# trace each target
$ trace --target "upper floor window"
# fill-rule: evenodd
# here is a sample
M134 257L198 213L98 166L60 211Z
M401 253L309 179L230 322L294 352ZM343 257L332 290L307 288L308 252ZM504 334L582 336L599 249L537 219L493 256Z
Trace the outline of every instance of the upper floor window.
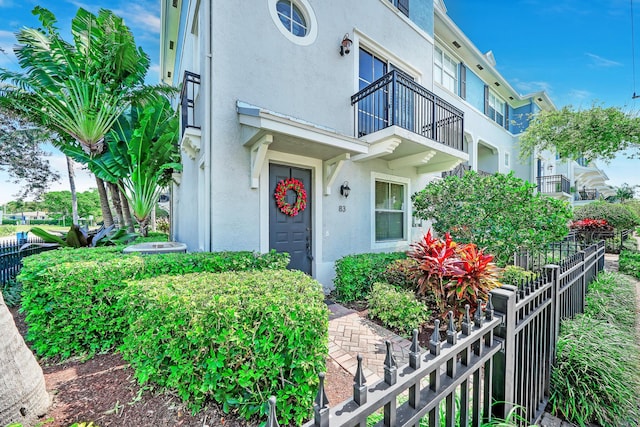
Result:
M400 12L402 12L405 16L409 17L409 0L389 0L390 4L391 3L398 8Z
M491 91L490 91L488 95L488 116L497 123L503 127L505 123L505 108L506 104L496 95Z
M279 0L276 5L278 16L280 20L287 30L296 36L303 37L306 35L308 30L306 21L302 12L292 1L286 0Z
M278 29L289 41L302 46L306 46L315 42L318 33L317 22L315 15L308 0L268 0L270 16Z
M434 57L434 80L452 93L457 94L458 82L458 62L453 59L440 48L436 47Z

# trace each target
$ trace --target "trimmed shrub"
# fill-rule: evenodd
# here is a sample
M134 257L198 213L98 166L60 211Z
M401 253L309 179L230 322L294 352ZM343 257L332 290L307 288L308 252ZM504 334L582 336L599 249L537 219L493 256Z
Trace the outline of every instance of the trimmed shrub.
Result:
M627 229L631 229L640 224L640 218L629 210L619 203L610 203L602 201L596 201L587 205L574 208L573 220L578 220L590 218L593 219L604 219L611 225L618 230Z
M267 414L267 402L270 395L277 396L279 423L300 425L309 417L317 387L317 373L323 371L328 351L328 313L320 284L302 272L280 270L276 271L225 273L204 273L181 276L164 276L146 280L130 282L122 297L131 327L120 350L135 370L137 379L143 384L149 382L173 389L196 410L202 407L206 400L213 399L227 410L235 409L245 418Z
M176 253L153 255L124 255L110 248L59 250L28 257L23 260L24 265L17 279L23 285L22 304L28 326L27 340L31 341L33 349L41 356L66 358L73 355L91 356L97 352L105 351L120 343L126 326L123 309L119 301L121 291L126 287L125 280L150 278L162 275L180 275L195 272L215 272L270 269L283 269L288 263L289 255L272 252L265 254L255 254L251 252L186 253Z
M349 255L339 259L335 263L336 276L334 280L335 290L335 294L338 301L344 302L348 302L365 300L371 291L372 285L376 282L384 281L384 274L387 267L393 261L406 258L405 252L393 252L391 253L366 253L354 255Z
M425 304L417 300L414 293L410 291L396 289L393 285L385 283L375 283L368 298L369 312L370 316L379 320L387 327L395 330L405 337L409 337L414 329L420 329L420 326L428 320L431 313Z
M405 259L396 260L387 265L386 269L383 275L385 282L408 290L415 290L417 285L417 277L416 272L419 266L418 261L410 258Z
M508 265L503 269L499 275L499 279L503 284L507 284L516 286L529 281L533 280L537 278L537 274L534 272L526 270L521 267L513 265Z

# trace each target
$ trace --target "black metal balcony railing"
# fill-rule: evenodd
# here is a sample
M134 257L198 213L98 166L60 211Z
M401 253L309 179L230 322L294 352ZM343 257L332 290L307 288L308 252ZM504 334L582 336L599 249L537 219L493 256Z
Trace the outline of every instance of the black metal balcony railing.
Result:
M460 178L462 178L466 172L473 170L470 165L460 164L453 169L446 171L442 172L441 177L445 178L449 176L457 176ZM476 173L481 176L491 176L495 174L488 172L480 170L477 170Z
M200 125L196 113L196 107L195 103L196 97L199 91L200 81L200 75L185 70L182 85L180 101L181 105L181 125L182 123L181 135L184 135L186 128L193 128L200 129Z
M579 200L597 200L599 197L599 193L597 189L588 189L584 188L578 192L579 196Z
M415 82L407 75L397 70L393 70L351 97L351 104L355 106L356 136L360 137L394 125L398 126L458 150L465 151L463 133L463 112Z
M538 191L543 194L558 193L563 193L570 194L571 185L569 180L566 176L562 175L551 175L549 176L543 176L537 178L537 183Z

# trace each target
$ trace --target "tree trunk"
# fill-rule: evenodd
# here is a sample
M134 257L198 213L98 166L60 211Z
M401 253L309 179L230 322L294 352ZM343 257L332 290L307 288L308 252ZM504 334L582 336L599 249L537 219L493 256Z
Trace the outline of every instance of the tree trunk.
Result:
M107 186L108 186L116 213L118 221L118 228L121 228L125 226L124 218L123 215L123 211L120 196L120 192L118 187L115 183L107 182Z
M149 217L150 217L150 221L151 231L155 232L157 231L156 226L156 207L155 204L151 211Z
M105 186L103 180L96 176L96 181L99 195L104 227L108 227L114 224L113 218L110 207L108 197Z
M0 337L0 385L0 418L2 425L14 423L21 423L25 425L31 425L38 416L44 415L50 404L50 397L46 390L43 371L21 336L7 307L0 292Z
M74 225L78 225L79 219L78 210L77 195L75 181L75 173L74 169L73 160L68 156L66 156L70 189L72 202L72 221Z
M131 233L135 233L135 226L128 201L124 192L120 191L120 197L122 204L123 213L127 227L127 231Z
M141 235L141 236L146 237L148 236L148 226L150 218L150 214L142 221L138 221L139 227L139 231Z

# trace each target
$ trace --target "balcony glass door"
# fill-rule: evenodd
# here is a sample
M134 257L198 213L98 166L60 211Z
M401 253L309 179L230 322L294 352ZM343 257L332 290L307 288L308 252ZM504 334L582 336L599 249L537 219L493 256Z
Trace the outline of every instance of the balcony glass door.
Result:
M365 135L384 128L388 126L388 91L386 86L382 89L377 91L362 102L358 104L358 136ZM365 50L359 49L359 90L363 89L375 81L384 76L387 72L387 66L386 62Z

